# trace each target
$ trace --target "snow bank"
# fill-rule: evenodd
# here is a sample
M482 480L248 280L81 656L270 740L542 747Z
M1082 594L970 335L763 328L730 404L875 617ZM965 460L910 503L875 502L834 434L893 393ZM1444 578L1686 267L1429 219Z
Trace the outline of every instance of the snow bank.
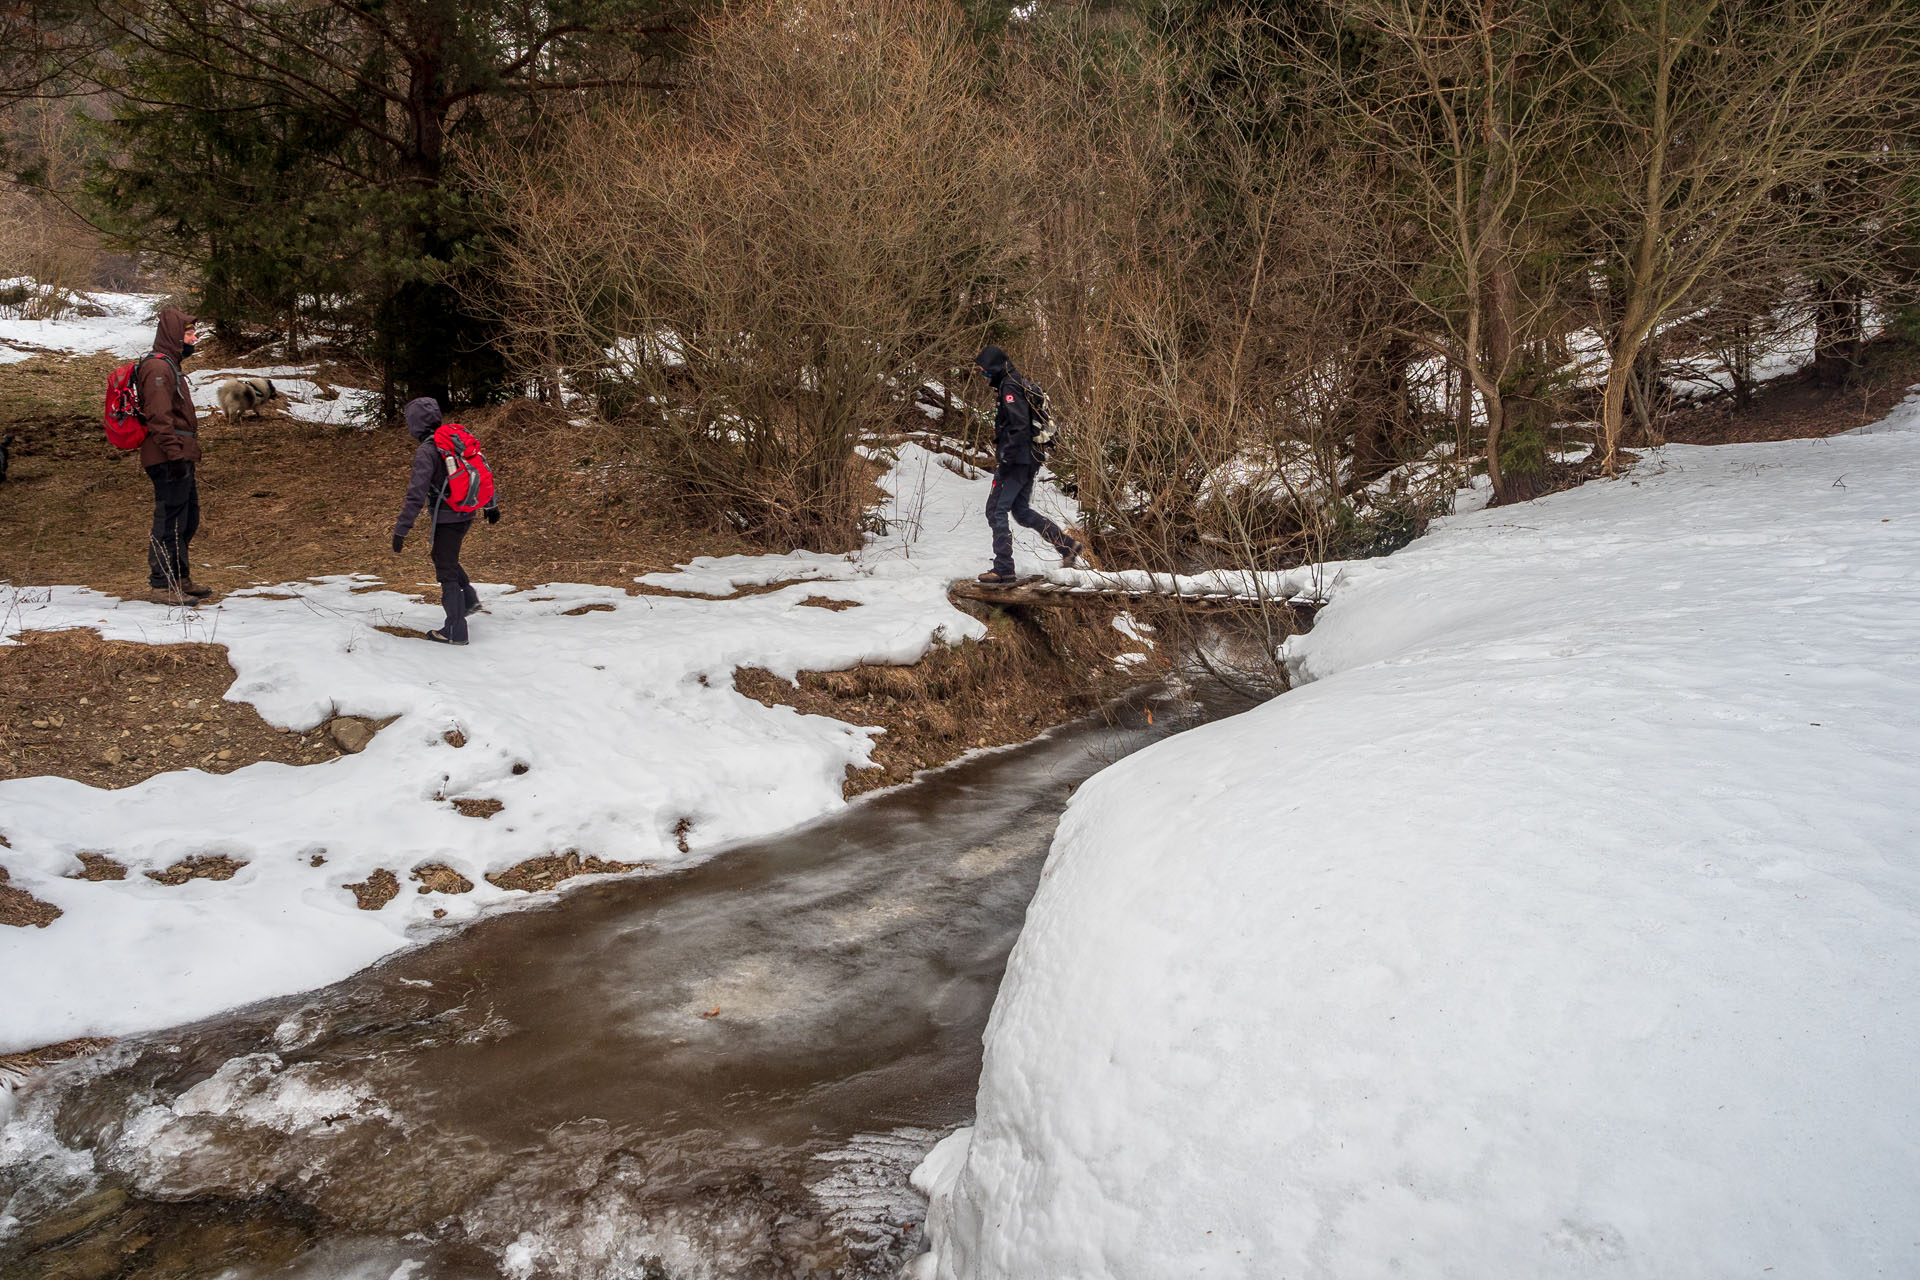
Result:
M1120 762L1080 788L1063 822L988 1029L977 1125L926 1171L939 1253L921 1271L944 1277L1458 1277L1920 1275L1920 868L1915 796L1920 754L1920 400L1875 432L1829 440L1655 452L1627 479L1450 520L1395 557L1352 565L1317 627L1288 652L1301 687L1256 711L1174 738Z
M0 929L0 1052L87 1035L113 1035L178 1023L241 1003L331 982L403 945L442 908L453 923L521 895L493 887L483 876L533 856L572 851L664 869L705 857L721 844L798 824L839 808L845 767L867 764L877 730L763 705L733 691L733 669L753 665L780 673L919 660L931 647L985 634L983 625L947 602L949 580L985 564L984 483L959 477L908 445L885 481L891 501L917 513L854 556L831 558L830 582L790 557L733 558L727 571L753 582L799 580L779 590L727 600L628 595L613 588L557 584L525 591L480 586L488 614L475 619L471 646L452 650L376 629L437 624L440 608L363 575L253 589L196 612L123 601L80 588L0 589L0 633L87 626L114 640L223 643L239 676L226 696L253 704L271 724L305 730L338 713L393 720L363 753L304 767L259 762L223 776L187 769L112 792L54 776L0 781L0 861L20 886L67 913L44 929ZM246 864L231 880L162 885L144 875L190 855L222 854ZM380 911L360 911L346 888L382 868L398 874L401 893ZM474 882L467 895L422 894L408 872L438 861ZM70 880L80 851L105 853L132 868L122 882ZM497 799L505 808L487 820L457 813L454 798ZM698 588L719 571L698 567L656 579L671 588ZM1039 571L1039 541L1020 531L1024 570ZM860 605L838 611L802 605L815 594ZM473 567L485 569L486 529L470 544ZM424 574L424 557L408 563L408 578Z

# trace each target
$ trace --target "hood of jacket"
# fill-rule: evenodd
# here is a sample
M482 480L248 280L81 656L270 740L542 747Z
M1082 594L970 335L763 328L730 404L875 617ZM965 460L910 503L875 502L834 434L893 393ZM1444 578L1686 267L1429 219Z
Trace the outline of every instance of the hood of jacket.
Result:
M194 322L194 318L173 307L160 311L152 350L176 362L181 359L186 331Z
M975 364L983 370L990 383L997 387L1010 366L1010 362L1005 352L996 345L989 344L984 347L976 358Z
M430 397L420 397L408 402L403 409L407 431L414 439L424 441L442 422L442 413L437 401Z

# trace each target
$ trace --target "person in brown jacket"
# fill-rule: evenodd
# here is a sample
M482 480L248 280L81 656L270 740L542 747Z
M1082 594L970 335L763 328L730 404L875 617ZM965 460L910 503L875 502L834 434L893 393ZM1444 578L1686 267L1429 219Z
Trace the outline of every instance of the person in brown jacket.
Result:
M189 606L212 593L192 581L189 548L200 521L196 469L202 451L197 437L197 415L180 364L194 352L194 318L170 306L160 312L152 354L140 362L136 384L147 433L140 449L140 461L154 485L155 509L149 547L151 599L161 603Z

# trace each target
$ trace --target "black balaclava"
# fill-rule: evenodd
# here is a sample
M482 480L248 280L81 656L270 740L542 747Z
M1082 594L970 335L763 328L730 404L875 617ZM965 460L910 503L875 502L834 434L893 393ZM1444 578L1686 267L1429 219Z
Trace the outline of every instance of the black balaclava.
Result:
M417 440L425 440L442 422L442 413L437 401L430 397L421 397L408 402L403 409L407 429L410 435Z
M1004 351L996 345L989 344L983 348L976 358L975 362L991 385L998 387L1008 368L1010 363Z

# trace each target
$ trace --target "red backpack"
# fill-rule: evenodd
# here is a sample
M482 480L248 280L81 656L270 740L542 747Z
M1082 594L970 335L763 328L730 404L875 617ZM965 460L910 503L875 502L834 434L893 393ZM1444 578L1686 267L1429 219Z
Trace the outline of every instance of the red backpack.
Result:
M461 425L454 423L443 423L434 430L432 440L446 467L447 481L439 500L455 512L475 513L492 503L495 495L494 479L476 438Z
M158 353L153 353L113 369L107 384L103 419L106 438L111 445L123 451L138 449L144 442L147 432L137 385L139 370L145 359L155 356L167 360ZM167 362L174 371L177 395L179 390L180 375L177 366Z

